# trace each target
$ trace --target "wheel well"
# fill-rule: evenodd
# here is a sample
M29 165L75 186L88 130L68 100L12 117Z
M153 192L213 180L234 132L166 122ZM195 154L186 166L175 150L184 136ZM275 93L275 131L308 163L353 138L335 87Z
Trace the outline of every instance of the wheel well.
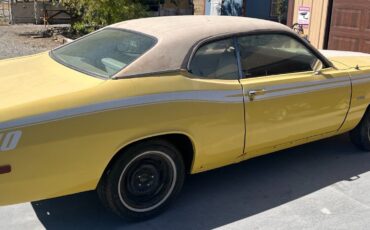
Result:
M361 119L362 120L365 116L366 114L370 112L370 105L368 105Z
M180 152L184 162L185 166L186 173L190 173L193 162L194 156L194 147L192 142L190 138L187 136L183 134L164 134L166 135L161 135L147 138L136 141L124 147L118 151L110 161L106 168L104 172L105 173L120 155L121 154L127 149L134 145L141 144L139 143L154 139L159 139L167 141L175 146Z
M186 173L190 173L192 166L194 158L194 148L193 144L191 140L188 136L181 134L168 134L170 135L165 135L158 137L165 140L166 140L175 146L180 152L182 156L185 166Z

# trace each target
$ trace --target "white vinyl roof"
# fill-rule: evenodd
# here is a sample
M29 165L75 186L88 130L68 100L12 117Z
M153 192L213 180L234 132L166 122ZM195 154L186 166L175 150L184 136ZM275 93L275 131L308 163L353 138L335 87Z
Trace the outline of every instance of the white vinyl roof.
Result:
M175 70L180 69L186 56L193 46L200 41L210 37L219 36L227 34L252 32L261 30L265 31L269 30L290 32L293 33L291 29L284 25L274 22L251 18L227 16L170 16L166 17L160 17L146 18L126 21L109 26L111 28L119 28L139 32L155 37L158 41L154 47L115 76L127 76L144 74L148 73Z

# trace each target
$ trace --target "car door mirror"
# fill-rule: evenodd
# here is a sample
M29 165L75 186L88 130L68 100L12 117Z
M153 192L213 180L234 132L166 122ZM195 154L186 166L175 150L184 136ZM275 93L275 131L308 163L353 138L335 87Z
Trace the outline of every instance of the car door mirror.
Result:
M320 74L322 69L323 69L323 62L322 64L321 60L318 59L316 60L312 63L312 68L314 72L316 75Z

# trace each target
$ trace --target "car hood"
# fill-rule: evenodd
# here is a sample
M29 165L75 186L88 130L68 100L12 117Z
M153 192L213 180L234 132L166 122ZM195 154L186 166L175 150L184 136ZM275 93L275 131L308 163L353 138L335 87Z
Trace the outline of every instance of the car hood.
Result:
M62 103L61 98L71 97L77 93L85 91L105 82L104 80L92 77L66 67L53 60L47 52L35 55L10 59L0 61L0 122L28 114L36 114L39 112L47 111L54 107L61 107L67 105L60 105ZM35 102L43 102L41 107ZM28 111L20 112L21 108ZM60 103L57 105L54 103Z
M340 69L344 68L361 67L370 67L370 54L363 53L359 52L341 51L331 50L320 50L321 53L332 62L335 66L340 68Z

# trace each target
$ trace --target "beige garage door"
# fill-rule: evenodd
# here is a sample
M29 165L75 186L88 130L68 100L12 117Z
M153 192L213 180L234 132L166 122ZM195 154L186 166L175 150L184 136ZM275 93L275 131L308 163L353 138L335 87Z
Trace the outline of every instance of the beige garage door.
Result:
M358 51L370 53L370 0L334 0L333 5L332 13L332 17L329 36L329 49L339 50Z

